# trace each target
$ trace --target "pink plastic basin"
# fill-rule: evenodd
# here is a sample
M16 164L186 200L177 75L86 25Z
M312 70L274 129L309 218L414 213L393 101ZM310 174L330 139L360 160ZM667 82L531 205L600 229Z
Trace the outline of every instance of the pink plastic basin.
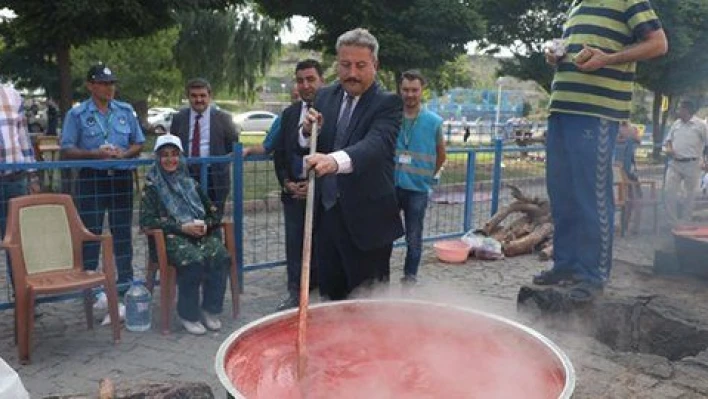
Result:
M434 243L434 248L437 256L440 261L448 263L462 263L466 261L469 255L470 246L461 240L445 240Z

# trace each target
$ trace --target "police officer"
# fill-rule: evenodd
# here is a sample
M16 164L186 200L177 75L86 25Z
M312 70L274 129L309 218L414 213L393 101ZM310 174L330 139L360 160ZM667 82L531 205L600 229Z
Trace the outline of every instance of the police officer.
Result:
M129 104L114 99L117 77L105 64L98 64L89 68L85 85L92 96L68 112L63 125L61 143L62 159L79 160L99 160L103 161L135 158L139 155L145 138L132 108ZM133 276L132 263L132 242L131 231L133 207L133 167L124 165L111 166L108 162L102 162L93 167L81 168L76 186L77 201L80 215L84 224L92 233L101 234L105 212L108 212L111 232L113 237L119 284L131 282ZM85 244L83 254L85 269L95 270L98 264L99 246L98 241Z

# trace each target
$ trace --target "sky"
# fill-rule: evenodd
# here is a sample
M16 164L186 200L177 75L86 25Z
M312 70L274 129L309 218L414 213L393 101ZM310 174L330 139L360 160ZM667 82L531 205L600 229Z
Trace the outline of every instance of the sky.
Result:
M300 16L294 16L291 20L292 30L285 28L281 31L280 36L283 43L291 43L296 44L300 41L308 39L311 35L313 33L314 27L307 18Z

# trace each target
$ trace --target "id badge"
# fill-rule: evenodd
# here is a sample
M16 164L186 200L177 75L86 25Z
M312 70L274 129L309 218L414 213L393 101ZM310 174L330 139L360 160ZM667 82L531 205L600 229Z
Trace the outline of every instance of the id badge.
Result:
M412 163L412 158L410 154L404 153L400 155L399 156L399 163L401 164L405 164L407 165Z

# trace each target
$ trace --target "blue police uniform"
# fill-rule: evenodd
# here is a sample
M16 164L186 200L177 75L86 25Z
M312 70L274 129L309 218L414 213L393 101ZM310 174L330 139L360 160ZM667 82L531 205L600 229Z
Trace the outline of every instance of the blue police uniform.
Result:
M90 168L81 168L76 186L79 212L83 222L90 231L96 234L101 234L105 211L108 212L111 232L113 236L119 284L129 282L133 277L132 256L133 172L134 166L111 167L102 165ZM91 98L68 112L63 125L61 143L62 149L98 150L102 145L110 144L124 151L134 144L143 144L145 138L132 108L128 103L113 100L109 101L108 110L104 115L99 110ZM86 269L93 270L97 269L100 244L93 242L84 246L84 264Z

